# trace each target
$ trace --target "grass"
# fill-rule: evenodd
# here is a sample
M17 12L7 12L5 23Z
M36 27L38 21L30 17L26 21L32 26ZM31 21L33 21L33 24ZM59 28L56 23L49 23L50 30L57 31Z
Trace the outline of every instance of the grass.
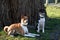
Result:
M55 7L51 6L48 6L46 10L47 10L47 13L48 17L53 18L60 18L60 7L53 6Z
M45 26L45 33L40 32L40 34L41 36L40 37L30 38L30 37L23 37L23 36L11 37L7 35L4 31L0 31L0 40L55 40L55 37L57 37L57 36L55 36L56 33L59 32L60 28L59 26L60 26L60 8L59 7L55 7L55 6L48 6L46 8L48 18L46 22L46 26ZM60 36L58 36L58 40L60 39ZM53 35L54 35L54 36Z

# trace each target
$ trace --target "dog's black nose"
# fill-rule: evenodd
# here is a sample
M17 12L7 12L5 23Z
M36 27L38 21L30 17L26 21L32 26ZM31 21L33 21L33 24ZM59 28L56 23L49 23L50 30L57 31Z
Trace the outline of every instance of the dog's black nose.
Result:
M25 22L28 23L28 21Z

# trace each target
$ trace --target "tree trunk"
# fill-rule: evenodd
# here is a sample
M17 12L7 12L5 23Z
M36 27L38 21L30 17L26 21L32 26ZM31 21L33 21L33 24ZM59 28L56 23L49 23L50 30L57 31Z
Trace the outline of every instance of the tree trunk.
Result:
M20 22L21 17L22 15L26 15L29 16L29 24L34 25L35 25L36 22L34 22L38 20L38 13L40 9L46 10L45 9L44 5L43 0L0 0L0 27L12 24L12 23L16 23ZM45 10L45 12L46 12L46 11Z
M55 4L57 4L58 0L55 0Z

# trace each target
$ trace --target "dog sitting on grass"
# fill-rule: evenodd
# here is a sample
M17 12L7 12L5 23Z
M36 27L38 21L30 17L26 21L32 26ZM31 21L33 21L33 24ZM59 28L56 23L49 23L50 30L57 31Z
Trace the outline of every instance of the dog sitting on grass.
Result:
M40 20L38 20L38 24L37 28L38 28L37 32L39 33L41 29L43 33L44 33L45 21L45 13L39 12L39 14Z

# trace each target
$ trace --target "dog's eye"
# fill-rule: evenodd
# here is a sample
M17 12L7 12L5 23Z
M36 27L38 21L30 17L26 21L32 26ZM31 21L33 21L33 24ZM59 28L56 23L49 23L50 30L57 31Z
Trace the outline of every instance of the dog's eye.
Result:
M26 20L25 18L24 20Z
M24 20L26 20L25 18Z

